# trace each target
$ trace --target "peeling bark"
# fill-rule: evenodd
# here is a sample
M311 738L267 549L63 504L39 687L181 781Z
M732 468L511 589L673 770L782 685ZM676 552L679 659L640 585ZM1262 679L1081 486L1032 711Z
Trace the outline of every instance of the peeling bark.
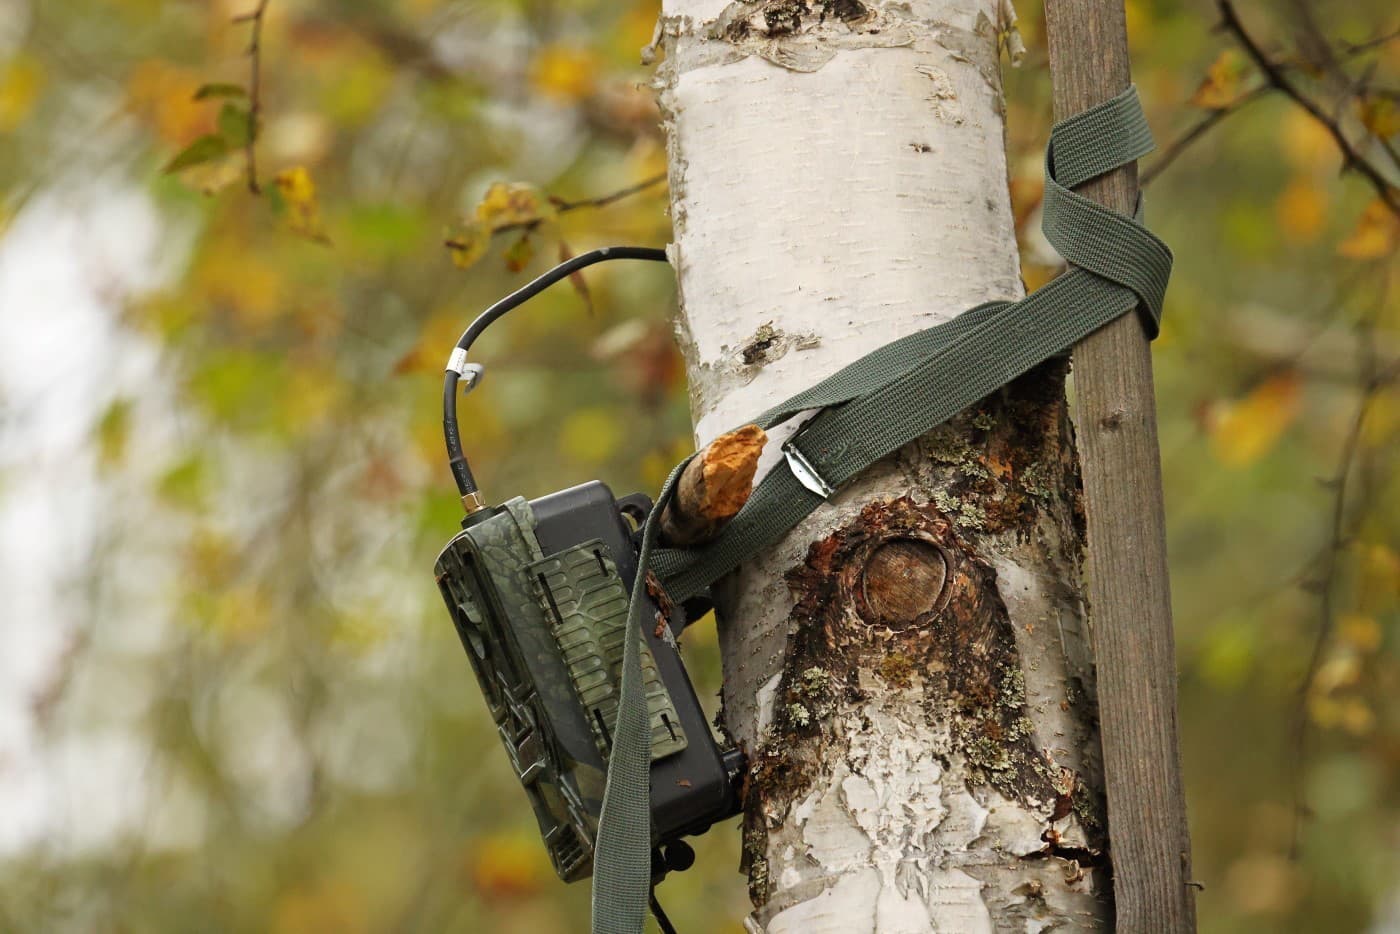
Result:
M1012 595L996 566L1008 569L1005 538L1019 538L1043 560L1066 560L1077 570L1077 548L1050 550L1047 526L1057 524L1055 544L1077 540L1074 499L1058 495L1074 476L1063 408L1036 398L1063 375L1052 365L941 429L912 451L936 477L933 498L969 520L963 527L932 502L909 495L868 501L854 518L809 545L805 560L785 575L791 597L786 648L749 784L744 840L757 916L770 932L809 927L830 915L831 929L871 931L1017 929L1072 922L1077 929L1103 924L1108 906L1103 805L1085 684L1067 673L1062 649L1048 660L1058 670L1055 688L1045 684L1041 660L1030 670L1025 654L1062 640L1060 634L1029 619L1018 630L1002 591ZM859 872L868 906L837 910L827 891L855 892L850 874ZM1069 725L1076 741L1041 742Z
M864 472L773 548L715 587L725 665L725 721L750 754L743 852L755 909L750 925L769 932L889 932L1093 929L1107 926L1111 904L1091 661L1080 584L1083 521L1062 363L1052 361ZM741 0L664 0L658 85L668 131L681 323L699 442L738 423L901 334L942 322L985 300L1022 295L1006 180L998 50L1015 20L1004 0ZM757 469L770 468L789 428L779 428Z

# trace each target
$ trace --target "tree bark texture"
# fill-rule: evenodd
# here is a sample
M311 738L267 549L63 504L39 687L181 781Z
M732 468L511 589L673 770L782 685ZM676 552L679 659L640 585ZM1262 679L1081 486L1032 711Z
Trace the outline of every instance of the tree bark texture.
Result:
M1130 314L1102 328L1075 347L1077 418L1084 451L1084 480L1089 548L1089 593L1092 607L1109 814L1114 829L1117 923L1121 930L1195 931L1193 891L1190 885L1190 851L1176 721L1176 672L1151 354L1139 317ZM1056 118L1061 120L1119 94L1131 83L1123 0L1052 0L1045 5ZM1081 193L1126 215L1134 212L1138 193L1136 165L1127 166L1085 186Z
M1108 926L1112 908L1093 677L1080 582L1083 526L1077 463L1063 386L1065 363L1044 365L866 471L785 538L718 586L727 728L749 753L744 849L755 909L749 925L768 934L1093 929ZM945 321L982 301L1023 295L1007 184L998 43L1014 19L1005 0L664 0L657 81L669 135L674 244L697 442L704 443L897 336ZM773 431L758 470L778 469L785 426Z

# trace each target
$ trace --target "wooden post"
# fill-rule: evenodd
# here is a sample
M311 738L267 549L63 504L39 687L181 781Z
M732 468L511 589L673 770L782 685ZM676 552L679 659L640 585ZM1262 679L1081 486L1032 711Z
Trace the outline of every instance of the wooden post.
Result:
M1195 914L1190 878L1189 836L1181 777L1176 718L1176 673L1151 360L1148 342L1137 315L1125 315L1075 346L1073 358L1088 534L1090 617L1095 653L1118 929L1124 931L1195 931ZM1131 83L1123 0L1046 0L1045 14L1056 120L1063 119L1117 95ZM1138 192L1136 164L1084 185L1080 193L1120 212L1131 215Z

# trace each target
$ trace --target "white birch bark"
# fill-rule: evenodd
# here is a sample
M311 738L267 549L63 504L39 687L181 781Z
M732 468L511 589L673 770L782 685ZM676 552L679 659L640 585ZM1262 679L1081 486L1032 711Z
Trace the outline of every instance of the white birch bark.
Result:
M1058 369L1028 387L993 400L874 467L719 589L727 726L752 759L745 845L755 906L749 927L774 934L1079 929L1106 926L1110 903L1102 861L1101 786L1079 574L1080 525L1074 513L1077 477ZM697 441L706 441L899 335L944 321L983 301L1022 295L1006 173L998 42L1012 16L1005 0L665 0L657 38L658 86L669 135L675 266L682 296L681 334L689 371ZM936 640L960 639L945 607L908 629L869 624L845 584L818 600L811 592L832 569L803 565L811 545L839 531L890 519L862 508L906 496L921 513L896 536L940 543L949 586L979 587L977 567L995 568L989 594L965 604L1008 633L983 707L967 701L966 659ZM832 628L858 633L843 662L803 648L831 640ZM971 638L975 669L995 641ZM1032 451L1021 444L1027 425L1039 418ZM776 433L760 470L772 464L783 436ZM942 577L928 582L930 604Z

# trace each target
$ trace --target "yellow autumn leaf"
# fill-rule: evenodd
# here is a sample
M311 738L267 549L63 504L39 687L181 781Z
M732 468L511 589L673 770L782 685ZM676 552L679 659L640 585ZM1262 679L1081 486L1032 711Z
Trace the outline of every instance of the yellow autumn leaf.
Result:
M298 206L315 205L316 193L314 183L305 167L295 167L279 172L275 178L283 197L289 206Z
M7 133L16 129L31 113L44 83L44 71L40 62L29 55L19 55L0 67L0 133Z
M1225 49L1209 67L1206 75L1189 101L1191 105L1206 109L1225 109L1239 98L1249 67L1243 55L1234 49Z
M295 233L320 242L329 241L322 226L315 184L306 168L299 166L277 172L275 182L288 212L288 225Z
M1314 677L1311 689L1314 697L1323 697L1344 688L1352 687L1358 683L1361 675L1360 659L1353 652L1344 651L1329 658L1320 665Z
M196 100L195 94L202 83L199 74L164 61L152 59L140 62L133 67L126 81L127 108L140 119L148 123L163 140L178 146L184 146L203 134L211 133L215 128L216 111L208 106L207 102Z
M1365 735L1371 732L1375 724L1375 713L1368 704L1360 698L1352 697L1342 702L1340 723L1344 730L1355 736Z
M1275 202L1275 215L1281 231L1293 243L1307 243L1315 240L1326 224L1328 200L1326 191L1309 177L1301 176L1292 180Z
M1369 611L1376 613L1387 613L1400 606L1400 555L1383 544L1365 546L1361 553L1360 578L1358 584L1358 597Z
M1298 417L1300 406L1300 381L1295 373L1289 372L1268 379L1242 398L1222 404L1214 414L1210 431L1211 449L1221 463L1235 467L1244 466L1254 462L1273 448L1283 433Z
M1338 254L1347 258L1363 260L1384 257L1393 252L1400 238L1400 220L1384 201L1377 197L1366 207L1352 232L1337 248Z
M488 900L531 897L538 892L546 880L548 867L537 838L520 832L492 834L475 842L464 855L463 868L472 885L481 896Z
M1340 167L1339 154L1335 140L1324 125L1300 108L1290 108L1281 119L1279 128L1280 140L1286 159L1295 169L1322 174L1332 174Z
M1358 102L1359 118L1363 125L1372 133L1378 137L1385 139L1400 133L1400 105L1392 98L1380 95L1369 95Z
M532 63L530 76L532 85L544 95L560 101L573 102L590 96L596 87L600 64L595 55L588 50L574 45L564 44L550 44L541 49Z
M489 247L491 239L491 232L487 226L478 222L468 222L453 231L445 241L452 261L459 268L465 269L471 267L483 257Z
M1332 728L1339 724L1342 718L1342 703L1333 698L1319 695L1309 697L1307 704L1309 718L1318 726L1327 729Z
M1381 644L1383 634L1380 625L1373 616L1355 613L1344 614L1338 619L1337 630L1339 639L1359 652L1368 653L1375 651Z
M1364 735L1374 727L1375 714L1364 701L1355 697L1340 697L1315 696L1308 700L1308 710L1311 718L1318 726L1329 729L1338 727L1354 735Z
M524 183L511 183L497 182L490 186L475 209L476 220L493 232L507 226L524 224L553 218L554 210L544 195L534 186Z
M449 351L454 345L462 331L463 312L457 309L450 309L430 317L422 329L419 336L410 349L399 358L392 371L396 375L400 375L427 372L441 373Z
M219 238L219 248L203 251L193 267L190 285L195 293L203 297L208 304L227 313L232 321L251 334L266 333L272 324L281 319L289 305L289 289L282 271L265 252L236 248L229 238Z

